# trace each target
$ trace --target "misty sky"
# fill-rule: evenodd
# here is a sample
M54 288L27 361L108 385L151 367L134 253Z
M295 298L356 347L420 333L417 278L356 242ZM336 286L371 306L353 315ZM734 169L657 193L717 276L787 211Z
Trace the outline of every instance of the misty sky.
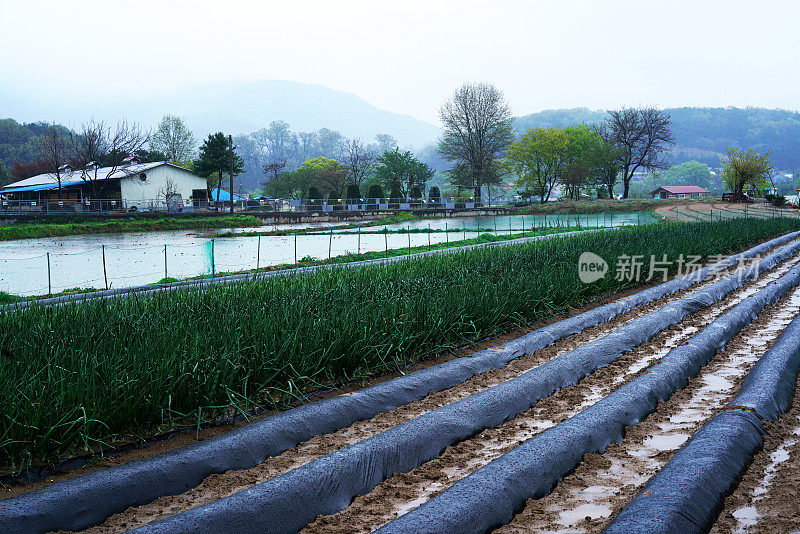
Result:
M182 85L206 82L282 79L314 83L357 94L379 107L435 122L440 104L464 81L490 81L504 91L516 115L560 107L614 108L622 105L691 106L757 106L800 109L800 2L719 0L636 1L632 0L492 1L454 0L244 2L239 0L42 1L0 0L1 39L0 72L5 90L47 99L57 92L90 96L153 94Z

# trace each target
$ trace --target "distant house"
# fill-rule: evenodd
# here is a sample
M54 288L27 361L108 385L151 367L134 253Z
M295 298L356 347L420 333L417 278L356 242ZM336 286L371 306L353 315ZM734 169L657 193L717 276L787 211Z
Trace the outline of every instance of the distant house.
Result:
M651 197L654 199L681 198L687 198L706 197L710 195L710 191L698 186L662 186L651 192Z
M77 212L81 206L99 202L108 203L118 203L119 208L131 210L163 209L167 206L176 209L195 207L208 201L207 181L183 167L167 162L148 163L131 163L115 167L104 167L85 171L73 170L66 168L61 171L61 195L58 194L59 184L55 173L42 174L12 183L1 189L0 193L11 204L23 205L32 210L54 202L73 204ZM94 192L99 190L99 196Z

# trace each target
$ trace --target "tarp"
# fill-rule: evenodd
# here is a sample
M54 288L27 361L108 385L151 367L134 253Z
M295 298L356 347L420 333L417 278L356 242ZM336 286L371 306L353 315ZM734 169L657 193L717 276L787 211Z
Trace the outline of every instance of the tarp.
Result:
M229 202L231 198L230 193L224 189L220 190L217 187L211 190L211 195L209 200L214 201L218 200L217 196L219 190L219 202ZM237 202L247 200L246 198L234 194L233 197L234 201Z
M745 378L738 394L725 410L706 423L640 491L637 495L608 526L605 532L616 533L644 532L648 533L693 532L704 532L709 529L724 503L724 498L736 485L758 449L762 448L764 431L762 420L775 420L789 408L794 392L800 360L800 316L791 322L769 350L760 358Z

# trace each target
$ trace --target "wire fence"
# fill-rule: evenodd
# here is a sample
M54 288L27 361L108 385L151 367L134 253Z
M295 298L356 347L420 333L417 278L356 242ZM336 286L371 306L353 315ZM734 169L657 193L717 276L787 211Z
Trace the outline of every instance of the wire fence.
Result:
M327 260L350 254L423 248L474 238L484 233L510 238L534 231L564 228L608 228L649 223L657 219L651 214L644 212L598 212L600 213L481 217L460 221L456 218L423 220L380 227L366 225L344 230L329 229L289 235L255 235L209 238L190 237L183 233L176 233L177 243L148 243L149 235L137 236L146 243L132 246L117 242L109 245L107 236L97 235L53 239L40 242L43 252L31 254L32 247L25 241L0 243L0 291L23 296L46 295L91 289L123 288L198 277L213 277L221 274L255 270L280 265L302 264L318 260ZM66 251L64 245L80 247L80 250Z

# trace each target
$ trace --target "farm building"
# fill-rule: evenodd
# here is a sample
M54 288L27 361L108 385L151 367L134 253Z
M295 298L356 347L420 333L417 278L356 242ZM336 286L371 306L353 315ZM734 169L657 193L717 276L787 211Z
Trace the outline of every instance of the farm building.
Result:
M207 202L208 194L206 179L195 175L186 168L167 162L134 163L113 167L91 168L84 171L65 169L60 172L61 184L61 194L59 198L59 183L55 173L42 174L13 183L0 190L0 195L6 198L2 202L4 207L27 209L31 211L45 209L56 203L60 206L69 205L76 211L84 209L96 209L93 204L101 204L104 209L147 210L160 210L183 211Z
M681 198L688 198L705 197L710 196L710 192L702 187L696 186L662 186L651 192L651 197L654 199Z

